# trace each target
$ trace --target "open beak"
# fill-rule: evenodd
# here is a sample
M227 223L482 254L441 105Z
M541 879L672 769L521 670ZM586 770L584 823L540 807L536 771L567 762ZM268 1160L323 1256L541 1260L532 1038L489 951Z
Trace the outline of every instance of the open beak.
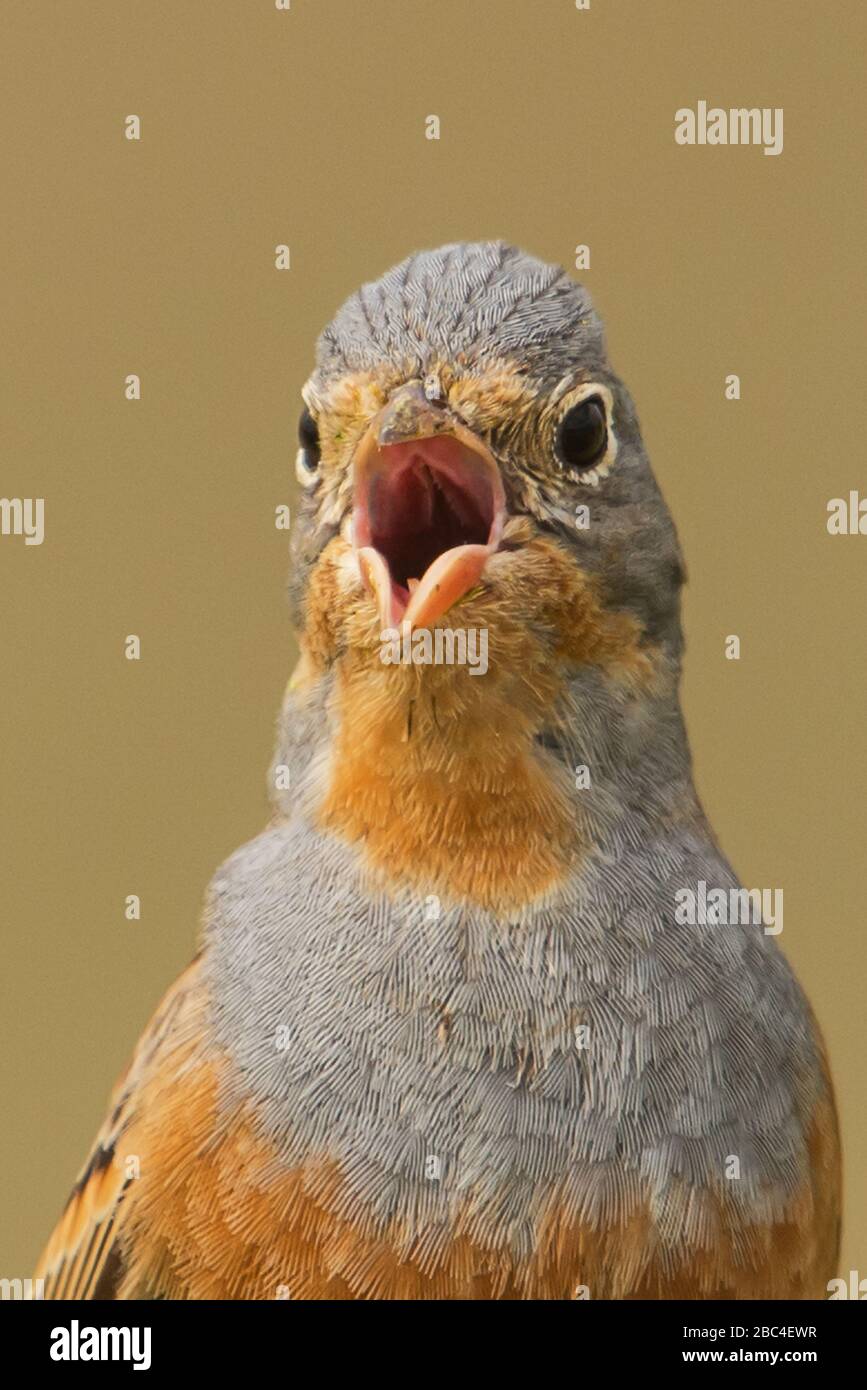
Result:
M499 545L505 514L504 492L497 463L480 439L442 408L429 402L419 384L412 381L400 389L373 421L358 446L353 465L352 539L362 581L377 600L382 628L395 628L405 621L416 627L428 626L450 608L478 582L488 558Z

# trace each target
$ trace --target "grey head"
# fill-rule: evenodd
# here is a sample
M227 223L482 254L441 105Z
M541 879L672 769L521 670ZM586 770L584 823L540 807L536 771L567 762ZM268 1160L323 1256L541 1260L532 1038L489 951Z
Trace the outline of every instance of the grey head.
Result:
M501 241L453 244L414 254L350 296L319 337L315 369L304 390L308 429L312 420L317 436L315 456L299 454L304 494L294 545L293 598L299 625L304 626L304 590L320 554L353 509L353 458L374 417L408 385L431 392L455 420L479 436L501 470L507 516L528 518L537 534L556 536L583 571L596 577L607 606L635 614L650 641L678 666L681 648L678 597L685 573L675 529L652 472L631 396L608 362L602 323L588 292L567 273ZM562 451L564 420L579 407L587 409L588 401L604 410L605 448L589 467L575 467Z

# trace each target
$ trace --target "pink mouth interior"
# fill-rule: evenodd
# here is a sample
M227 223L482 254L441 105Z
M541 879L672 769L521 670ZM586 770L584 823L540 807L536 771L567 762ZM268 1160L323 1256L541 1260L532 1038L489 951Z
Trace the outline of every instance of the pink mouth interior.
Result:
M372 547L387 565L391 594L391 618L400 618L409 603L412 591L439 557L455 551L457 559L477 552L464 552L460 547L495 549L502 523L502 489L498 471L484 457L452 435L444 434L376 448L368 455L356 479L353 535L356 548Z

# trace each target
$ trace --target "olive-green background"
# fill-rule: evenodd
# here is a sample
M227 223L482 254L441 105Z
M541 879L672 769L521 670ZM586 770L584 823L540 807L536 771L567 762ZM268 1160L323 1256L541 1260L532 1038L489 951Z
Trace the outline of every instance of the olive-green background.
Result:
M597 0L583 13L569 0L294 0L287 14L268 0L73 0L5 5L2 44L2 495L46 498L46 540L40 548L0 536L2 752L2 1047L0 1051L0 1276L26 1277L103 1116L107 1093L161 992L191 955L203 890L218 862L262 826L273 720L295 650L285 605L286 535L273 527L274 507L293 498L294 426L317 332L347 293L414 249L458 238L503 237L571 267L577 242L592 247L587 282L608 324L612 360L635 394L650 454L678 524L690 571L684 696L700 790L725 849L747 885L785 889L785 948L825 1028L842 1112L848 1183L843 1267L867 1273L864 1088L867 537L828 537L826 501L866 487L862 71L867 12L851 0ZM785 108L785 150L776 159L753 147L679 148L673 138L675 109L708 104ZM126 634L141 635L142 662L124 660ZM141 894L142 921L124 920L124 897ZM141 374L142 401L124 400L126 374ZM724 400L724 377L741 375L742 401ZM124 139L124 117L141 116L142 141ZM291 245L291 271L275 270L274 247ZM741 636L741 661L723 659L727 634ZM423 138L427 115L441 117L441 141Z

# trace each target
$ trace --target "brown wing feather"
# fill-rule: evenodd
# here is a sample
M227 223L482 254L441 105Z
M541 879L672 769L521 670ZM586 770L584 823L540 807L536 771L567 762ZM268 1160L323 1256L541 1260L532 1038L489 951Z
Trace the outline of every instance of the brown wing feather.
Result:
M196 993L200 977L200 958L196 958L168 991L139 1042L130 1063L112 1091L109 1114L76 1181L61 1218L38 1262L35 1278L44 1280L45 1299L113 1299L123 1273L123 1261L118 1238L124 1227L124 1195L133 1180L124 1169L121 1140L137 1119L139 1093L154 1073L167 1042L191 997Z

